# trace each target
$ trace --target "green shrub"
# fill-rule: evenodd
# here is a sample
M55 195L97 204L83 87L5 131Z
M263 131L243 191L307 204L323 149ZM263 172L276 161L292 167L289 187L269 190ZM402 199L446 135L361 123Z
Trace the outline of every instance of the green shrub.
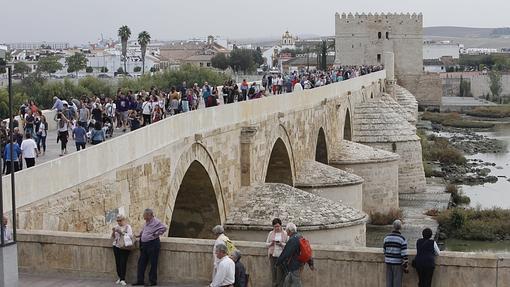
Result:
M483 107L476 108L472 110L465 113L471 116L483 117L492 118L499 118L510 117L510 105L503 105L499 106Z
M510 237L510 210L497 208L484 210L471 208L467 209L459 208L454 208L440 213L436 219L440 225L441 231L446 233L448 237L467 240L502 240Z
M441 124L445 126L455 127L462 128L490 128L494 127L494 124L485 122L468 120L464 119L457 113L441 113L425 112L422 116L422 120L428 120L434 123Z

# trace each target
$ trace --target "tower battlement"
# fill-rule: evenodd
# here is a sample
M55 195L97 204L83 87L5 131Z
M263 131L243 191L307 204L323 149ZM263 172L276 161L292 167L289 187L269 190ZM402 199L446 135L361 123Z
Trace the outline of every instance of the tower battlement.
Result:
M360 21L386 21L394 23L397 22L400 24L404 24L419 23L421 26L423 22L423 17L422 13L383 13L354 13L345 13L336 13L336 20L345 23L363 23Z

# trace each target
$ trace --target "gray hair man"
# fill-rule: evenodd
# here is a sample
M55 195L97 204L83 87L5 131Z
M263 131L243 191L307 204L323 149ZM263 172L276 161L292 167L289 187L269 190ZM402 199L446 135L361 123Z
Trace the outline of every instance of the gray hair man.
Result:
M219 259L218 263L215 268L215 274L212 283L208 286L213 287L233 287L235 280L235 264L233 260L227 256L227 246L224 244L219 244L215 246L215 256Z
M12 229L9 229L7 225L8 225L8 217L5 215L3 215L2 222L2 231L3 235L4 243L8 243L12 241L13 239L13 233Z
M221 244L226 246L228 240L229 241L231 240L224 234L224 230L223 226L219 225L215 225L212 229L213 234L217 237L213 247L213 263L214 265L212 277L214 278L215 277L216 267L219 262L220 261L216 255L216 247Z
M300 240L302 236L297 233L297 226L293 223L288 223L285 229L289 238L281 254L278 259L277 264L279 266L283 266L284 271L288 271L284 281L284 287L300 287L302 286L300 277L302 272L301 271L305 264L301 262L297 259L300 253ZM307 263L311 270L315 270L314 266L313 257Z
M154 217L154 213L152 209L145 209L143 215L145 223L138 237L140 238L140 256L138 261L137 276L137 281L134 286L144 286L144 279L145 271L150 260L151 266L149 276L150 286L154 286L157 285L157 268L160 249L160 237L167 231L167 227Z
M402 228L402 222L399 220L395 220L393 223L393 231L384 238L384 242L383 249L385 257L386 269L386 287L401 287L402 283L403 271L407 270L408 266L407 245L407 241L400 231Z

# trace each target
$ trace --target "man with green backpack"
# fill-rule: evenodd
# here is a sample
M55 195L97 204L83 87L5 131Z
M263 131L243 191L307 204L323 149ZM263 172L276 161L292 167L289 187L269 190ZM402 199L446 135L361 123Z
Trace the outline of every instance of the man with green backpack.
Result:
M301 235L297 233L297 229L296 225L292 223L288 223L286 226L286 231L289 237L284 249L278 259L277 264L279 266L283 266L283 269L287 272L284 281L284 287L301 287L302 285L300 275L305 264L308 264L311 270L315 270L312 254L312 250L308 240Z

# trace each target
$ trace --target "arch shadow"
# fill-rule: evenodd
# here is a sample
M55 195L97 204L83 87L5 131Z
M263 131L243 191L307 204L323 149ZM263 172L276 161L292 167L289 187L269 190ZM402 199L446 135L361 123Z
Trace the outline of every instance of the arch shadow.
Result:
M291 163L289 153L285 144L281 138L278 138L274 144L271 153L267 167L266 175L265 180L266 183L281 183L293 186L293 177Z
M175 170L171 183L165 211L165 222L170 226L168 235L172 237L197 238L212 238L211 229L216 225L224 222L225 216L225 209L222 191L217 171L215 165L206 148L199 144L195 143L186 151L181 156Z
M329 162L328 155L328 151L325 133L323 128L321 126L318 133L316 145L315 160L324 164L328 164Z
M346 109L346 111L344 123L343 135L343 139L346 140L352 141L352 130L351 121L350 110L348 109Z

